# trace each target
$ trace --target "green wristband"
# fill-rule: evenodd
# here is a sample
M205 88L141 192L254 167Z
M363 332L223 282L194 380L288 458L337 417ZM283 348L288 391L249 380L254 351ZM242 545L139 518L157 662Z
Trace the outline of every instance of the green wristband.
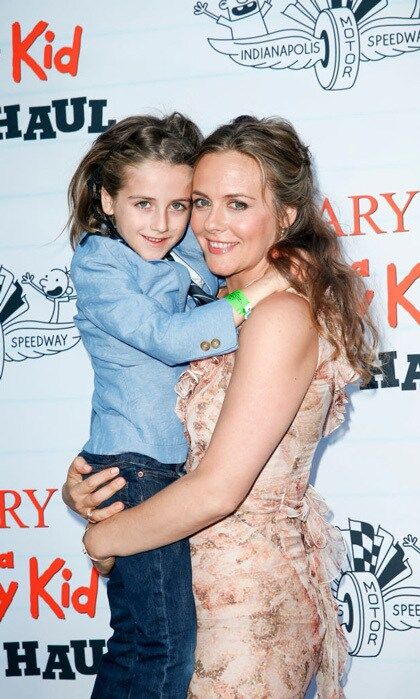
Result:
M238 314L243 316L245 320L248 318L251 312L252 308L250 301L242 290L235 290L224 297Z

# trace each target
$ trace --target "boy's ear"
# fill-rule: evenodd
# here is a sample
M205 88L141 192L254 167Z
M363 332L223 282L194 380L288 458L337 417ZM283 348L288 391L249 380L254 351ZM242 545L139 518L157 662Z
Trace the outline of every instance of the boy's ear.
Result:
M114 211L113 206L113 200L109 193L108 193L104 187L101 187L101 203L102 209L106 215L113 215Z

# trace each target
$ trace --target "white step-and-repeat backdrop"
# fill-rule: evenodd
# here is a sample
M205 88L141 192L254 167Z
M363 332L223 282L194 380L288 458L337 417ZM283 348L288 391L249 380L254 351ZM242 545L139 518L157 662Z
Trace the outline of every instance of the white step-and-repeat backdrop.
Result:
M1 406L0 487L0 693L2 697L87 697L109 632L105 588L80 552L81 523L63 507L59 491L67 466L88 435L92 373L73 322L75 299L68 268L71 254L66 235L66 187L79 160L94 138L115 120L136 113L181 110L196 120L205 132L239 114L280 115L292 121L315 155L326 218L331 220L349 258L366 279L372 304L383 331L381 346L389 360L367 390L352 392L346 428L320 449L313 469L317 487L334 509L336 523L346 532L349 548L347 569L333 587L342 605L343 621L353 657L346 692L349 699L418 697L420 637L419 391L420 363L418 326L420 315L418 244L420 217L419 142L420 0L273 0L269 2L166 0L16 2L0 3L0 195L1 217L0 262L0 402Z

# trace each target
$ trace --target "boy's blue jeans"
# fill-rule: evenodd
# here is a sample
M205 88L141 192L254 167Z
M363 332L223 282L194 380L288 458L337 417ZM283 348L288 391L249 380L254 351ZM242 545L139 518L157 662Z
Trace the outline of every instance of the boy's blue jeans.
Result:
M185 699L194 668L194 655L196 639L196 619L192 585L189 542L185 539L154 550L117 559L108 581L107 588L113 633L107 644L107 651L102 658L91 699ZM99 456L84 452L80 453L92 467L94 473L116 464L127 484L111 498L103 503L101 507L120 500L128 507L139 504L159 491L183 474L183 464L163 464L147 456L135 453Z

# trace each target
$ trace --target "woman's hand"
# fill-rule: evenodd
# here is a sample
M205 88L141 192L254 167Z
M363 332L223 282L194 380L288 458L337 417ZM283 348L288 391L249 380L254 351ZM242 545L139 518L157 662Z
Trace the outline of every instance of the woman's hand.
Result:
M94 561L91 559L93 565L100 575L107 578L110 574L115 564L115 557L110 557L102 561Z
M115 564L115 557L111 556L104 559L97 560L91 558L92 563L93 565L99 573L101 575L105 577L109 575L111 571ZM89 532L92 528L94 524L88 523L83 538L83 543L86 554L90 557L89 551ZM91 530L90 534L92 534Z
M89 474L92 468L82 457L75 457L68 471L67 479L62 489L62 497L67 506L84 518L92 522L99 522L123 510L125 505L120 501L101 509L96 509L100 504L120 490L125 484L125 480L118 476L119 470L117 466L109 468L83 479L83 475Z

